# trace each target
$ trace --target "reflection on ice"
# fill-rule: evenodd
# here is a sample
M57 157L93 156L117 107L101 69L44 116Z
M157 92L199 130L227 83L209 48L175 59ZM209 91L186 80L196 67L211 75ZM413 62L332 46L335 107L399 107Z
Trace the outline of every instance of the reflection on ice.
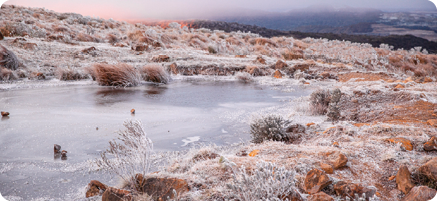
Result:
M195 136L193 137L187 137L187 138L182 140L182 142L183 142L185 143L181 146L185 146L189 144L190 143L196 142L200 140L200 137L199 136Z

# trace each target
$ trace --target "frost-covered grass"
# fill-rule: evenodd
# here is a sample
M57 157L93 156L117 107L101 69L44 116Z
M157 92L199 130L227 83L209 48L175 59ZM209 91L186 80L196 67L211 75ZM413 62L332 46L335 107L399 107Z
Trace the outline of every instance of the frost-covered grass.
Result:
M138 71L133 67L128 64L122 63L117 64L113 65L105 64L99 63L101 64L94 64L93 67L94 75L96 76L96 80L100 85L105 86L117 86L126 87L137 86L140 82L140 75Z
M158 64L150 63L140 69L141 73L144 80L147 81L158 83L162 83L165 84L169 82L170 80L170 75L165 71L164 67Z

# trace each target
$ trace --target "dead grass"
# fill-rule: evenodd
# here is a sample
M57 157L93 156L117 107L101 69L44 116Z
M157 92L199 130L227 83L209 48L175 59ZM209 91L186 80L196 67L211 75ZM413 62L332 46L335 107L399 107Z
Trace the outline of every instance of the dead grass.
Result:
M255 39L250 39L249 42L251 45L260 45L265 46L266 44L271 46L273 47L277 47L276 43L273 41L269 39L265 38L253 38Z
M145 36L144 35L142 31L138 30L135 31L131 32L130 32L127 34L128 38L132 41L137 41L141 38Z
M13 80L17 79L16 75L11 70L1 67L0 68L0 81L4 81Z
M303 51L297 48L292 48L294 49L287 49L281 53L281 54L285 60L293 60L302 59L304 58Z
M87 34L81 33L79 33L76 37L75 39L79 41L86 42L96 42L96 39L92 36Z
M388 75L384 73L366 73L354 72L350 72L352 73L338 74L339 81L342 82L347 82L352 79L356 79L356 82L365 81L377 81L382 80L386 81L392 78Z
M114 44L118 42L119 42L119 40L117 36L113 34L108 34L106 38L107 39L109 43Z
M141 73L144 80L146 81L158 83L163 83L165 84L169 82L170 81L170 77L169 75L161 65L153 63L152 63L145 66L141 69Z
M88 78L89 77L79 72L78 69L74 68L66 68L58 67L55 73L56 77L60 80L66 81L73 80L79 80Z
M107 64L97 63L92 65L93 73L96 78L96 80L100 85L105 86L117 86L126 87L137 86L140 82L140 76L138 71L133 67L127 64L123 63L113 65Z

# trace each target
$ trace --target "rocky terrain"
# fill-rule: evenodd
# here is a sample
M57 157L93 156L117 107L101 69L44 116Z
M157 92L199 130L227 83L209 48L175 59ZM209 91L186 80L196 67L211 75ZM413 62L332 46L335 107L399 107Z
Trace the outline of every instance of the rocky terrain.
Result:
M132 172L126 184L116 187L110 187L98 181L91 181L87 186L83 199L102 196L102 200L259 200L263 198L271 200L428 200L436 195L437 149L437 56L420 47L404 50L385 44L375 47L369 44L335 40L307 38L299 39L285 36L266 38L258 34L232 30L228 32L203 28L196 29L184 27L177 23L170 23L167 28L86 17L71 13L58 13L40 8L27 8L4 4L0 11L1 50L0 91L73 84L80 80L100 80L95 66L108 66L121 64L139 74L145 65L161 65L172 78L186 78L200 77L207 78L226 77L285 90L294 84L314 91L311 96L299 98L285 104L278 114L283 118L277 126L267 127L267 134L276 128L283 137L222 147L216 146L206 146L176 153L161 153L154 157L166 161L158 172L139 174Z

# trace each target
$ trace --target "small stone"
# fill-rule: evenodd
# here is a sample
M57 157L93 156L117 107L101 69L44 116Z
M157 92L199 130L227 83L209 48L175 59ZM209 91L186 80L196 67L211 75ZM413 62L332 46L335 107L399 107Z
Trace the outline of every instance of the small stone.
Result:
M61 149L61 146L57 144L54 144L54 153L60 153Z
M1 115L5 117L5 116L9 116L9 114L11 113L7 112L2 111L1 114Z
M427 121L427 124L434 127L437 127L437 119L431 119Z
M326 174L333 174L334 171L332 166L328 164L322 163L321 162L320 167L323 171L325 171Z
M433 137L425 143L424 144L423 146L425 151L432 151L437 150L437 138L435 137Z
M312 125L315 125L315 123L311 122L313 123L307 123L306 126L309 127Z
M67 151L66 150L62 150L61 155L61 159L63 160L67 160Z
M411 181L411 174L408 169L405 165L404 165L400 167L396 177L397 188L405 194L408 194L410 191L414 186L412 182Z
M276 70L274 74L274 77L279 79L283 77L283 74L278 70Z
M334 142L333 145L335 147L339 147L339 143L338 142Z
M254 157L254 156L258 155L259 151L260 150L254 150L250 152L249 155L250 157Z
M258 56L256 59L256 61L262 64L266 64L266 60L261 56Z
M387 179L390 181L394 180L396 177L395 175L391 176Z
M340 153L337 157L335 161L334 162L333 167L334 165L334 169L338 169L343 167L347 164L348 160L348 159L345 155Z
M403 85L399 84L394 88L399 89L405 88Z
M313 169L307 173L304 184L305 190L308 194L314 194L319 192L324 188L332 183L332 182L329 178L324 171L317 169Z
M368 198L373 197L376 191L375 189L371 189L363 186L361 184L349 183L343 181L339 181L334 185L334 189L337 195L343 197L355 198L355 194L362 195L364 194L366 198Z
M430 188L426 186L417 186L412 189L411 190L405 197L400 200L403 201L426 201L430 200L434 198L436 194L436 190Z
M408 151L412 151L413 150L413 146L411 142L411 141L408 140L404 138L398 137L400 138L390 138L385 140L388 142L393 143L397 144L395 143L400 143L402 148L403 148Z
M135 109L131 109L131 114L135 114Z
M334 201L334 198L327 194L323 192L320 192L309 196L308 199L308 201Z

